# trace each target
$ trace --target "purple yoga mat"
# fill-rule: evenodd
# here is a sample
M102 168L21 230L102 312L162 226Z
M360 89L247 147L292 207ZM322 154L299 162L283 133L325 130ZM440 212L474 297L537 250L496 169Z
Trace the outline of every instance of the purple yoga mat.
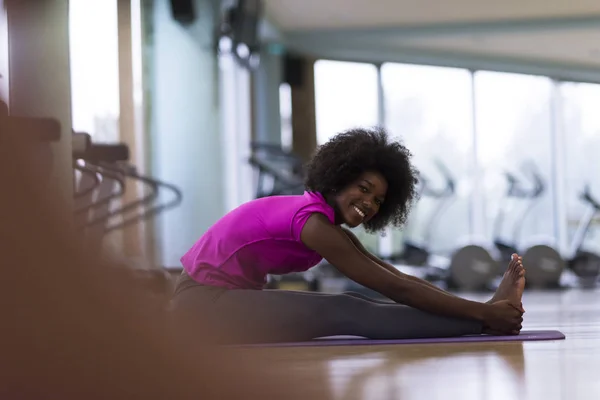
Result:
M533 341L556 340L561 340L565 339L565 335L559 331L551 330L541 330L537 331L522 331L519 335L509 336L475 335L471 335L458 337L440 338L414 339L390 340L374 340L357 337L347 336L336 336L321 338L305 342L273 343L248 345L243 347L307 347L326 346L379 345L395 345L418 344L449 343L488 342L511 341Z

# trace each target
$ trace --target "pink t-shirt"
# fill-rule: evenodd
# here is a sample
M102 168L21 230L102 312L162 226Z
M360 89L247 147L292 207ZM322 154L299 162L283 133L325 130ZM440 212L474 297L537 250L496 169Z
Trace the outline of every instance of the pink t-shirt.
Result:
M224 287L231 289L263 289L268 274L279 275L295 272L306 271L320 262L322 258L318 253L305 246L300 238L303 227L309 217L314 213L322 213L334 224L334 211L321 194L314 192L306 192L302 195L290 196L272 196L254 200L244 204L228 213L210 228L181 259L182 265L190 277L201 284Z

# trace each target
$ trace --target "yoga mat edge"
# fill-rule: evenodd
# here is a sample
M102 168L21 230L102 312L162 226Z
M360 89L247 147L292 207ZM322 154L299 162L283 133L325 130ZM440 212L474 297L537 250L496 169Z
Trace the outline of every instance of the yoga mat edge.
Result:
M386 345L428 344L455 343L507 342L513 341L537 341L564 340L566 337L562 332L554 330L543 330L537 331L534 330L530 331L522 331L519 335L509 336L477 335L442 338L409 339L389 340L376 340L361 338L343 338L335 337L321 338L310 341L302 342L276 343L237 345L233 347L251 347L255 348L278 347L309 347L332 346L353 346L358 345L363 346Z

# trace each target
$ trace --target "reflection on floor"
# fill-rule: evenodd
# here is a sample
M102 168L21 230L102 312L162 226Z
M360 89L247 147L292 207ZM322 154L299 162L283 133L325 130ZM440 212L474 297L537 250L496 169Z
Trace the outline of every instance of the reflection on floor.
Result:
M444 399L477 400L564 399L572 400L600 398L600 291L569 290L561 292L527 292L524 298L526 310L524 329L550 329L563 331L567 340L542 342L519 342L378 346L327 347L244 350L261 353L268 365L272 366L272 383L285 381L291 384L296 383L304 395L320 399L383 399L422 400ZM487 298L472 294L469 298L482 300ZM292 398L295 387L289 386L289 394Z

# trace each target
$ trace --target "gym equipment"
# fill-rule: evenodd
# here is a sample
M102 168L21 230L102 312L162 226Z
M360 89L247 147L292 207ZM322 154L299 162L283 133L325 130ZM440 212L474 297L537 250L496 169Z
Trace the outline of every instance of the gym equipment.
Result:
M471 335L456 337L428 338L418 339L380 340L367 339L354 336L336 336L320 338L311 341L301 342L273 343L241 345L234 345L229 347L311 347L334 346L342 346L365 345L371 346L378 345L404 345L427 344L452 343L470 343L493 342L545 341L552 340L562 340L566 339L565 334L559 331L553 330L533 330L529 331L523 331L518 335L499 336L487 335Z
M589 185L586 185L580 196L581 200L588 204L588 210L581 219L577 230L571 244L571 257L567 261L567 267L580 279L580 284L584 287L594 287L596 284L600 275L600 255L591 252L583 250L583 243L591 225L593 219L600 211L600 203L591 193Z
M600 275L600 256L596 254L582 249L584 240L593 219L600 209L598 202L591 194L589 186L586 186L581 194L580 199L590 206L580 221L578 229L571 243L570 255L565 257L552 247L545 244L535 244L522 252L523 262L527 269L527 286L541 288L560 288L560 280L563 273L567 268L574 273L582 287L594 287ZM534 183L534 188L530 194L530 198L539 198L545 190L545 183L541 175L531 162L528 169ZM521 225L525 215L535 204L532 203L520 219ZM505 251L505 258L509 251L515 252L506 245L503 250ZM515 243L518 237L520 224L515 229ZM513 175L510 179L517 180Z
M500 253L499 261L505 265L510 261L513 253L518 253L517 244L519 240L523 221L531 210L535 205L535 200L539 199L544 191L544 187L543 182L538 174L533 171L532 175L534 186L530 189L523 187L520 181L513 173L506 171L504 174L508 185L506 193L501 203L493 225L493 241L495 246ZM512 239L510 243L501 239L501 233L502 227L507 211L507 206L511 199L524 200L530 200L527 207L515 218L516 222L513 227Z
M304 192L303 169L303 162L298 156L291 152L283 150L280 146L271 144L256 142L251 142L250 146L253 152L249 159L249 163L258 171L258 178L255 198L260 198L270 196L290 194L301 194Z
M557 289L561 287L560 282L561 277L566 267L566 263L557 250L550 246L542 244L537 244L528 248L522 253L523 263L526 269L526 286L529 288L534 288Z
M527 270L527 287L544 288L560 288L560 280L566 266L562 256L551 244L554 240L551 238L545 239L538 237L535 244L519 252L523 258L523 262ZM534 183L534 187L532 195L533 198L540 198L546 189L545 181L533 162L530 161L523 166L523 170L527 172L531 177ZM532 202L529 209L533 208L538 203ZM520 221L521 226L523 223L524 214Z
M433 277L428 277L428 281L432 278L443 279L450 289L457 289L467 291L472 291L489 290L489 287L498 269L498 264L492 255L486 244L476 242L471 238L467 238L467 244L450 253L449 257L438 257L430 262L430 268L434 273ZM436 160L438 167L447 181L447 185L453 188L455 187L455 180L452 174L445 164L440 160ZM452 194L455 193L453 189Z
M447 282L449 288L458 289L465 291L476 291L489 290L491 282L496 275L498 268L498 263L484 244L479 244L473 243L461 247L452 254L450 264L448 268Z
M533 185L531 189L524 188L518 178L510 172L504 172L509 185L504 201L506 203L511 198L530 200L527 207L517 216L512 235L512 243L508 243L500 239L500 231L505 212L505 204L501 205L494 224L494 243L500 254L498 276L502 275L513 253L522 254L524 263L527 269L527 287L556 288L560 286L560 279L565 267L565 263L557 250L548 244L544 244L539 237L536 244L524 250L518 248L524 219L536 205L547 188L544 181L534 162L530 161L523 164L521 168L524 174L529 176Z
M135 216L112 225L106 225L103 230L104 234L123 228L129 225L149 218L180 204L183 196L180 190L174 185L151 178L139 175L134 166L125 163L129 158L129 152L127 146L120 144L113 145L101 144L91 144L83 153L74 152L73 156L76 160L78 169L101 177L102 181L108 183L105 187L109 194L76 211L76 213L81 213L96 209L100 206L106 206L107 210L99 217L91 218L81 228L88 228L96 225L105 224L116 216L121 216L128 212L150 204L158 198L160 189L166 189L174 195L174 199L168 203L155 206ZM144 184L150 193L140 199L112 210L108 210L111 201L121 197L125 194L125 181L128 178ZM119 185L119 189L116 193L112 191L115 182ZM76 195L81 198L81 191Z
M84 133L73 133L73 161L74 171L80 172L75 177L75 206L76 226L83 234L89 252L98 252L102 246L103 239L107 234L161 213L180 204L182 200L182 193L176 186L137 174L135 167L129 164L129 148L122 144L93 144L89 135ZM122 271L134 281L154 294L164 295L172 289L171 276L164 269L138 265L134 267L130 265ZM141 199L137 199L127 204L121 204L127 188L126 179L143 183L147 193ZM162 188L174 195L173 201L162 204L151 206L159 197ZM126 215L139 209L144 209L127 219ZM130 261L124 260L122 265L129 265Z
M283 275L269 275L267 284L265 285L265 289L278 289L282 290L305 291L316 292L320 291L320 283L316 275L312 270L300 273L295 273Z
M446 178L444 187L437 190L431 187L427 178L421 173L419 173L419 186L418 191L419 197L423 196L439 200L438 204L427 221L424 237L423 244L418 244L409 238L406 238L403 242L403 251L385 258L388 262L399 264L404 264L417 267L426 266L429 260L430 254L427 244L431 242L431 234L439 217L450 202L455 191L455 184L452 178L448 179L443 163L436 159L435 163L438 168Z

